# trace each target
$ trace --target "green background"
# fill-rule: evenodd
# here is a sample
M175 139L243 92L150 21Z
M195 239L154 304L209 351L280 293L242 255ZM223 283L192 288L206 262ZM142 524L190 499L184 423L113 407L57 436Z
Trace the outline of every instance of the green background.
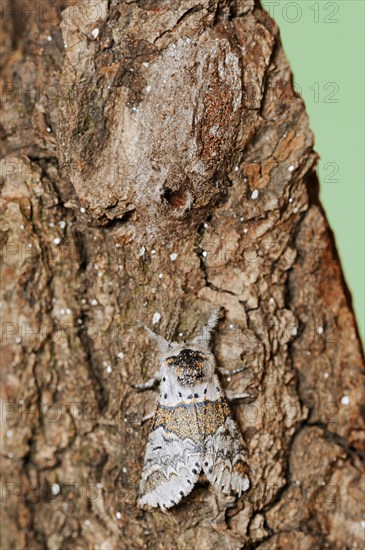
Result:
M364 184L364 45L364 0L338 0L334 1L320 0L262 0L262 4L279 26L284 49L294 74L295 88L303 97L315 137L315 148L321 157L317 169L320 182L320 197L335 237L346 281L351 292L359 329L364 340L364 254L365 246L364 207L365 203Z

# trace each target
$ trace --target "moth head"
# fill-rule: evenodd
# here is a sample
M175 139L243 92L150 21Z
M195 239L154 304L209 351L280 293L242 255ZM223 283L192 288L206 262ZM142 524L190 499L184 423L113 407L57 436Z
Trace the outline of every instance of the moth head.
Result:
M178 384L184 387L191 387L202 382L208 381L211 377L214 371L214 357L210 351L203 349L203 347L190 344L177 345L164 357L163 364L167 366L172 372L176 378Z
M201 382L206 382L213 376L215 369L215 360L210 348L211 335L218 321L219 310L214 309L207 323L200 334L190 342L176 343L178 342L170 342L161 336L156 334L146 327L144 327L151 338L157 342L160 352L162 365L169 369L181 386L193 386Z

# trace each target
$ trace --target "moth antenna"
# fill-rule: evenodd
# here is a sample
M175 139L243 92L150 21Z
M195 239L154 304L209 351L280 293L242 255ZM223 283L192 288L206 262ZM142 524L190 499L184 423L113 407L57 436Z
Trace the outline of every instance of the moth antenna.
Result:
M197 344L204 342L208 345L211 340L212 334L218 322L220 310L217 308L212 311L212 312L208 321L204 326L202 331L200 335L195 338L192 343Z
M170 345L170 343L164 338L161 335L157 334L150 329L145 325L141 323L144 329L152 340L153 340L157 343L160 353L163 354L169 349Z

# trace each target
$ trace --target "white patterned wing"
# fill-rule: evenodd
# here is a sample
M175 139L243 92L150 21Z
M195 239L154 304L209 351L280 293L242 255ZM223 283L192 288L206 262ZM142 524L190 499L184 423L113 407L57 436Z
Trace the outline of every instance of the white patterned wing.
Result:
M194 406L182 405L175 407L164 407L160 405L157 410L146 448L144 467L139 488L140 496L137 503L141 507L160 507L164 509L169 508L179 503L181 499L192 491L202 469L202 436L198 429Z
M215 417L219 420L219 426L215 425L215 430L208 429L212 422L208 414L205 419L205 440L204 444L205 448L203 463L203 469L206 476L209 481L217 490L229 495L232 491L240 496L244 491L248 490L250 484L248 476L248 453L241 433L235 420L232 418L229 406L225 401L217 401Z

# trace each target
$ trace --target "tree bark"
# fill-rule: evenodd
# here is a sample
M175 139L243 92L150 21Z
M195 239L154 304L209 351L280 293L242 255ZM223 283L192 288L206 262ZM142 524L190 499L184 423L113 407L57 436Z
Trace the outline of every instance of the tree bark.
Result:
M313 140L303 102L293 90L292 75L282 49L277 26L254 0L151 1L90 0L86 1L27 0L3 3L1 208L2 212L2 417L1 548L98 549L248 548L273 549L361 548L364 530L362 448L363 360L350 297L343 278L332 235L318 197ZM248 365L244 373L221 380L226 389L251 396L233 409L249 447L252 489L239 499L216 494L210 485L199 484L183 503L167 512L138 510L136 500L149 424L140 421L154 406L155 393L137 393L132 385L146 380L158 367L157 351L137 322L142 321L168 339L187 339L199 333L212 308L225 308L212 346L220 366L227 369Z

